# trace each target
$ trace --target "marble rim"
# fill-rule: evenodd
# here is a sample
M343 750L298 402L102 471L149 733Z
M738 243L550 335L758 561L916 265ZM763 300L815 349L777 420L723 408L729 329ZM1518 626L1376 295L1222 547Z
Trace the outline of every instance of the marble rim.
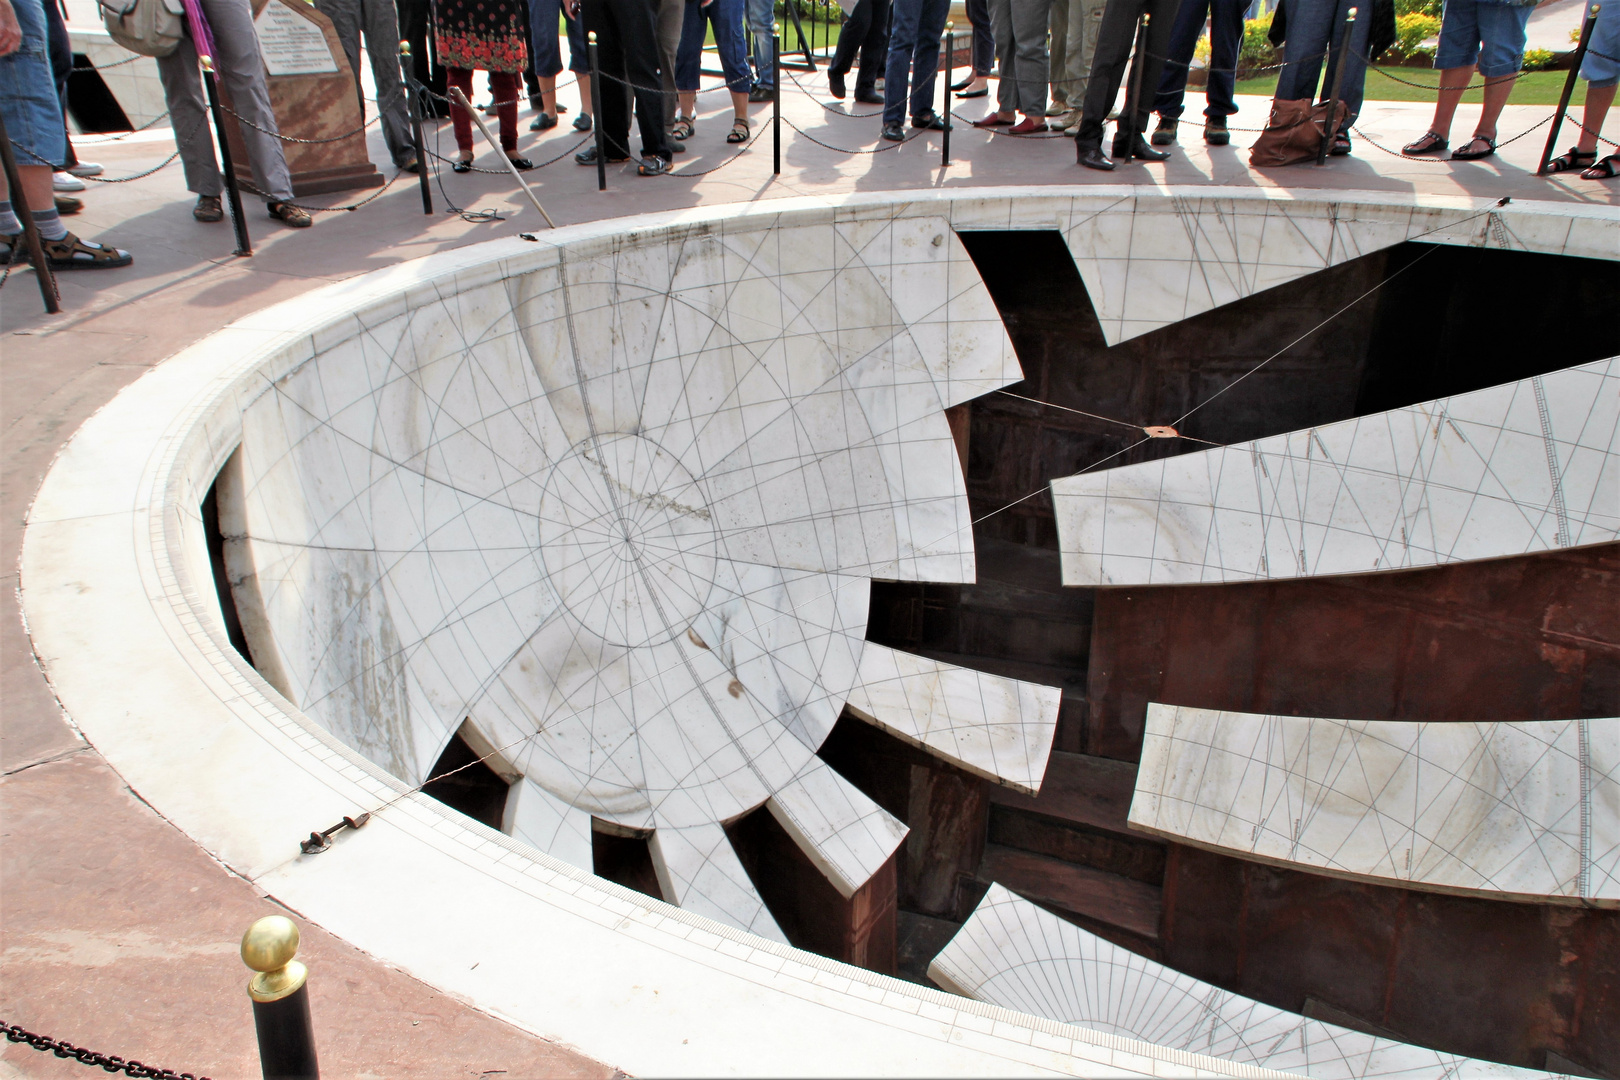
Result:
M973 189L806 198L662 213L571 226L531 241L500 239L430 256L330 285L236 321L163 362L100 409L60 451L28 512L18 589L36 657L73 723L144 800L231 871L363 950L487 1011L637 1073L707 1074L1050 1073L1266 1076L1279 1074L1028 1016L893 979L764 940L610 884L414 794L291 706L230 648L211 603L213 582L199 579L197 506L239 440L244 406L277 379L373 320L408 310L416 298L449 294L609 247L621 239L750 219L766 225L827 224L845 215L944 214L960 229L1040 226L1076 202L1224 200L1237 204L1289 203L1335 220L1346 210L1422 212L1441 230L1477 221L1494 200L1341 193L1330 199L1214 186L1161 192L1124 187ZM1573 233L1576 220L1620 221L1612 208L1519 202L1499 211L1531 250L1557 250L1550 236ZM296 842L310 831L385 802L389 808L321 856L301 856ZM419 927L437 913L444 929L424 936ZM1460 233L1437 242L1479 242Z

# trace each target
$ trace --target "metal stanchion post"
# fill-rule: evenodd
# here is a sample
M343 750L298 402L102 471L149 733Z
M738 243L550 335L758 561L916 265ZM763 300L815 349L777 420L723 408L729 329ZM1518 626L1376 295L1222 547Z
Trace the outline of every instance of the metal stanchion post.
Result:
M1535 175L1544 175L1554 151L1561 128L1588 45L1601 4L1592 4L1588 10L1572 60L1547 141ZM1609 0L1609 2L1620 2L1620 0Z
M23 227L23 241L28 247L46 311L51 314L60 313L59 292L23 187L11 144L2 119L0 119L0 163L3 167L14 211ZM14 263L19 256L14 245L10 258Z
M299 928L289 919L278 915L258 919L243 936L240 951L245 965L259 973L251 979L247 989L251 999L264 1080L318 1080L319 1076L307 987L307 968L294 959L299 943Z
M773 175L781 175L781 160L780 147L781 143L780 126L781 119L780 110L784 82L781 76L781 24L773 24L772 51L773 70L776 74L776 84L772 97L773 153Z
M602 123L602 89L596 32L592 31L587 34L587 47L592 96L594 130L599 191L606 191L606 149Z
M950 140L952 125L951 90L954 47L954 22L948 21L945 28L945 55L943 89L942 95L944 106L941 113L944 126L942 141L942 168L950 164Z
M402 39L399 43L399 58L403 85L405 90L414 151L418 164L418 175L424 215L433 215L433 209L429 178L429 166L426 156L422 128L419 96L420 88L414 77L412 58L409 42Z
M1340 97L1345 64L1353 28L1358 16L1358 8L1352 7L1348 9L1335 54L1335 71L1327 113L1324 124L1323 137L1318 153L1316 165L1324 165L1338 130L1336 114Z
M1116 147L1123 143L1128 150L1122 155L1116 153L1115 159L1129 161L1134 144L1135 137L1141 134L1135 127L1137 112L1140 106L1146 59L1150 15L1144 12L1140 18L1131 71L1131 88L1127 98L1129 109L1122 110L1116 129Z
M199 57L211 115L218 140L221 172L223 176L237 244L234 254L245 257L252 255L251 243L247 230L239 187L234 168L219 100L214 70L211 58L207 55Z
M479 113L474 109L459 87L451 86L448 93L457 105L465 109L474 122L541 215L549 227L555 229L555 224L506 152Z

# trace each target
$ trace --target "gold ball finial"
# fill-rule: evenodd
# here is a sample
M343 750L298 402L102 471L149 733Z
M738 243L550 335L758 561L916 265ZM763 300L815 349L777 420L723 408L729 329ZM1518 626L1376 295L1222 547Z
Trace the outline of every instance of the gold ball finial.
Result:
M293 994L305 984L307 973L305 966L294 959L300 942L299 929L293 921L283 916L268 916L253 923L242 937L240 952L245 965L259 973L249 982L249 995L256 1001L273 1001Z
M298 928L293 921L283 916L268 916L257 921L245 932L241 944L241 956L247 967L259 972L270 972L283 967L296 956L300 940Z
M948 33L954 31L954 21L948 21L946 24L945 29Z
M597 43L597 34L593 31L588 33L588 43L593 44Z
M213 64L211 56L204 54L199 56L199 60L202 67L205 71L213 72Z

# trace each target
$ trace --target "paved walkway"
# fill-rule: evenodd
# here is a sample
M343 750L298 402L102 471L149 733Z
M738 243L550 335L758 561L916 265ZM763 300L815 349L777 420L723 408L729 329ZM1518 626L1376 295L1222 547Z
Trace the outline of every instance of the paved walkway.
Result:
M235 941L254 918L281 910L157 817L75 733L36 668L16 609L16 568L23 516L57 449L98 406L163 358L238 317L323 284L447 248L543 226L505 175L442 176L434 217L423 216L413 178L406 176L358 212L323 214L302 233L271 223L252 202L253 259L233 259L230 227L194 223L177 164L128 184L93 184L74 230L134 250L137 263L127 270L62 276L63 315L44 316L31 272L14 273L0 294L0 448L5 462L0 478L0 753L0 874L5 882L0 1018L110 1053L220 1078L257 1076L252 1028ZM959 127L953 134L953 165L940 168L937 133L880 152L876 118L854 118L788 86L780 177L772 177L767 111L755 112L759 139L740 154L722 141L730 123L713 111L722 95L706 93L697 135L674 177L638 180L628 168L611 169L607 193L596 192L593 173L564 160L531 176L558 224L694 205L863 190L1039 184L1241 185L1301 192L1336 188L1437 195L1620 203L1620 185L1533 177L1545 127L1509 145L1496 160L1467 164L1403 161L1359 140L1356 157L1260 175L1246 168L1247 132L1229 149L1184 148L1167 166L1130 166L1107 175L1079 170L1067 139L1012 139ZM325 1072L330 1077L609 1076L614 1070L452 1000L305 924L305 946ZM106 163L109 178L151 169L174 151L171 137L155 132L97 145L83 139L80 156ZM1373 102L1360 123L1369 138L1396 147L1425 129L1428 106ZM0 1075L87 1076L84 1066L0 1043ZM522 143L536 161L567 153L579 140L566 126ZM507 221L470 221L442 212L449 194L466 207L518 213ZM1510 106L1501 127L1508 135L1534 127L1550 110ZM1236 124L1259 128L1268 103L1244 98ZM960 111L969 120L985 111L982 99ZM800 76L807 88L823 88L822 77ZM373 159L387 160L374 136ZM340 204L351 195L308 201Z

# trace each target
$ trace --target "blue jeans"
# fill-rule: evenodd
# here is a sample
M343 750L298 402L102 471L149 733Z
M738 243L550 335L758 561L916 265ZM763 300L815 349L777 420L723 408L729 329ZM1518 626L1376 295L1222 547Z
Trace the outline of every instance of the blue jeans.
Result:
M1515 74L1521 67L1527 38L1526 27L1533 7L1475 0L1446 0L1438 45L1433 65L1437 69L1477 66L1478 74L1487 79L1501 78Z
M1182 115L1189 67L1208 14L1211 30L1211 51L1206 92L1206 118L1226 117L1239 111L1234 102L1235 74L1243 32L1243 21L1249 0L1184 0L1177 16L1153 108L1164 119L1177 119Z
M772 38L772 28L774 16L774 0L746 0L748 25L754 36L754 59L757 72L756 81L759 86L765 88L775 88L775 72L773 67Z
M891 35L885 75L885 104L882 121L886 127L901 124L906 113L908 74L911 80L910 115L914 117L934 111L934 91L943 29L949 13L950 0L893 0Z
M1323 64L1330 42L1336 48L1349 7L1369 8L1365 0L1290 0L1287 18L1287 39L1285 43L1285 62L1274 95L1278 100L1301 100L1314 98L1320 77L1322 88L1321 100L1325 102L1331 94L1338 58L1335 54L1323 73ZM1366 54L1372 19L1360 16L1353 25L1339 98L1347 105L1347 117L1339 131L1346 131L1358 116L1363 99Z
M560 0L530 0L529 8L530 16L531 52L536 74L543 78L553 78L563 70L558 33L558 18L562 14ZM566 28L570 54L568 69L577 74L589 74L589 67L586 37L581 21L566 18Z
M48 57L47 24L41 0L14 0L13 6L21 34L21 46L15 51L0 58L0 109L20 167L46 165L56 168L64 164L66 156L66 135L63 115ZM13 192L10 199L22 200L22 192Z
M736 93L747 93L750 88L750 72L747 64L744 23L744 0L713 0L705 6L700 6L700 0L686 0L676 64L675 83L678 91L696 91L700 89L701 59L707 25L713 24L715 43L728 89Z

